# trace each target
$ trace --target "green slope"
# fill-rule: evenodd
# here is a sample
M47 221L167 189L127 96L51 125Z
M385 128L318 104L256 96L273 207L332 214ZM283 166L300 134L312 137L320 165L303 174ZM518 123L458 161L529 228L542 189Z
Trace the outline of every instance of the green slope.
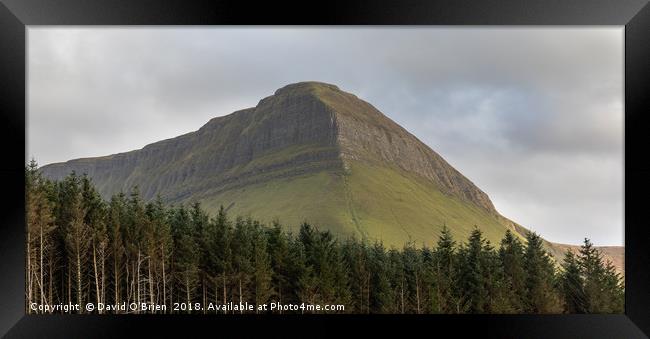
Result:
M251 216L267 222L277 219L295 232L302 221L307 221L323 229L329 229L336 234L382 241L385 245L399 247L409 241L421 244L432 245L437 239L442 228L446 224L458 240L464 241L476 224L483 232L487 239L496 244L503 236L507 228L506 223L498 217L456 198L442 193L431 183L397 169L360 162L350 161L346 174L327 171L288 178L281 178L216 194L207 194L199 199L207 210L215 213L222 204L233 215Z

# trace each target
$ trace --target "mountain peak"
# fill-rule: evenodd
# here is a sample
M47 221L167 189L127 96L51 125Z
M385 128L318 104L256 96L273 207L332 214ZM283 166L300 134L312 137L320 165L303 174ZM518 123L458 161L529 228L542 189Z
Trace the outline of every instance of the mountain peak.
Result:
M144 199L152 199L158 194L168 203L180 204L199 201L210 211L215 212L221 205L230 206L230 212L272 219L276 217L295 225L307 219L340 233L379 239L397 245L409 239L425 240L442 224L479 225L493 230L491 240L498 241L504 230L489 197L430 148L369 103L331 84L309 81L290 84L279 89L253 107L211 120L198 131L149 145L140 150L94 159L78 159L42 167L43 175L53 179L61 179L72 171L89 174L104 198L138 185ZM395 219L407 220L407 225L395 225ZM464 227L458 236L467 237ZM404 219L395 214L404 214Z
M305 92L316 92L326 90L340 91L340 89L335 85L317 81L303 81L305 82L300 82L289 84L276 90L274 94L277 95L283 95L287 94L289 95L293 94L297 94Z

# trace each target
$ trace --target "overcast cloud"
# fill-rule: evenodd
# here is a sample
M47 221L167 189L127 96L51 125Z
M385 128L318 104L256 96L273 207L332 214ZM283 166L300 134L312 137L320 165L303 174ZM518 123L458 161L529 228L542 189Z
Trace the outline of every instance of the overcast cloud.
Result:
M491 197L497 209L504 215L556 242L579 244L585 235L598 245L623 245L623 27L557 28L301 28L36 28L28 28L28 100L27 153L42 165L82 157L106 155L141 148L147 144L196 130L211 118L256 105L258 101L286 84L310 79L331 83L368 101L435 150Z

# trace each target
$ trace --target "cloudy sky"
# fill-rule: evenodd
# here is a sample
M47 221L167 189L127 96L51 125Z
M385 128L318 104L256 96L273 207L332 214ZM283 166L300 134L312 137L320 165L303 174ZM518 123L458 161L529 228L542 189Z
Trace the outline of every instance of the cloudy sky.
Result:
M623 26L569 28L482 28L388 28L384 27L348 28L199 28L67 28L29 27L28 32L28 98L27 153L42 165L82 157L106 155L141 148L147 144L198 129L211 118L256 105L258 101L288 83L311 80L333 83L369 102L431 147L490 196L499 212L535 231L552 241L579 244L585 235L598 245L623 245Z

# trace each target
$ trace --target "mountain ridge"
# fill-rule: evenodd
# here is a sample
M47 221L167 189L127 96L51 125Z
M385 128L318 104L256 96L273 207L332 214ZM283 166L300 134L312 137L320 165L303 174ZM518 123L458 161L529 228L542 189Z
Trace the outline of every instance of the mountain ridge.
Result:
M452 167L440 156L414 136L384 115L371 105L353 95L339 90L337 86L316 82L303 82L285 86L277 90L274 95L262 99L256 107L239 110L227 115L213 118L196 131L150 144L140 149L101 157L75 159L62 163L49 164L43 167L43 171L46 175L59 178L69 173L69 169L79 168L78 172L85 172L92 176L103 168L95 163L108 160L118 161L136 154L145 155L164 147L177 147L188 139L215 129L220 131L224 124L239 123L243 120L249 124L238 137L244 137L251 128L250 123L261 124L268 118L258 112L266 113L284 100L291 100L297 98L303 101L305 96L326 88L340 96L350 96L362 104L363 115L358 112L349 112L351 108L336 104L327 104L326 100L333 101L330 93L315 93L317 100L311 102L324 104L321 108L329 119L334 131L317 142L329 139L325 144L339 150L341 158L345 160L358 160L362 158L369 161L375 160L369 154L378 154L387 161L394 162L412 159L420 160L424 157L414 157L404 156L397 160L392 154L408 153L406 148L414 146L418 151L434 157L442 165L434 169L431 163L417 163L413 161L401 164L406 169L433 180L448 190L454 190L461 195L468 191L475 190L465 197L490 211L495 211L489 197L466 178ZM240 153L228 163L212 169L217 170L229 169L250 161L252 157ZM355 129L360 122L370 124L376 128L373 135L360 136ZM396 129L407 136L404 146L383 140L390 139L395 133L385 132ZM462 183L463 187L455 190L454 183ZM390 152L383 151L382 147L394 147ZM99 188L102 193L115 193L103 188ZM376 143L372 146L366 141L374 138ZM275 145L270 148L284 147L288 145ZM363 143L367 144L361 149L356 146ZM64 172L57 171L56 167L64 168ZM145 197L153 198L147 191ZM324 99L317 96L324 95ZM380 135L381 131L387 135ZM319 126L318 122L312 125ZM378 146L377 142L384 144ZM436 170L443 171L438 174ZM306 133L316 132L312 130Z
M383 240L392 246L408 241L424 241L424 237L435 238L443 224L453 226L457 237L465 237L476 224L494 244L508 228L522 237L527 230L498 213L487 195L427 145L368 103L334 85L318 82L301 82L282 87L269 96L260 100L256 106L211 119L196 131L147 145L138 150L101 157L77 159L43 166L40 171L47 177L58 180L73 171L89 174L104 198L138 185L146 201L159 194L168 203L176 204L198 201L214 212L220 205L230 206L234 212L268 218L281 217L295 224L302 219L328 226L333 232Z

